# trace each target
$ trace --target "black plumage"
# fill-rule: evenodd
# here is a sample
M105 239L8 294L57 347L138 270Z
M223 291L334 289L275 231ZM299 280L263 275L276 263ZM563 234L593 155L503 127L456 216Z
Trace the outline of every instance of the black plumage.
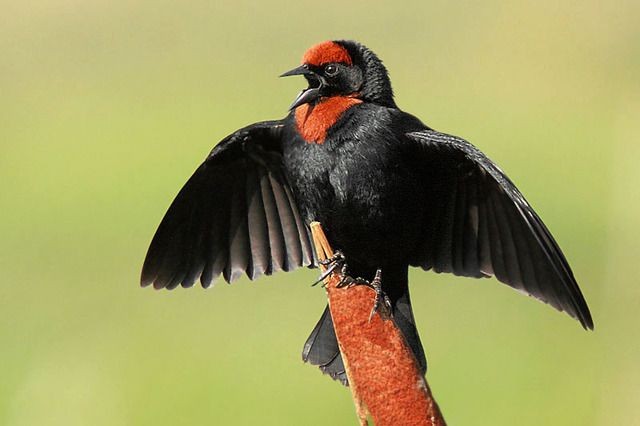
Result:
M245 272L252 279L281 270L288 271L300 266L311 266L314 262L314 255L307 228L300 216L283 170L279 141L283 126L275 122L254 124L225 138L211 153L185 185L168 210L153 239L144 264L141 281L143 285L153 284L155 288L191 287L199 277L203 287L208 287L221 273L226 281L232 282Z
M578 319L584 328L594 328L588 308L565 257L549 231L509 178L477 148L461 138L438 132L396 107L386 69L372 51L355 42L340 41L316 45L306 53L304 65L286 74L304 74L310 85L297 99L290 114L283 120L258 123L237 131L218 144L176 197L155 234L143 267L142 284L161 288L190 287L198 278L206 288L220 275L230 283L245 272L252 280L264 274L315 265L308 224L320 220L331 243L345 254L351 275L371 278L379 267L383 272L383 289L392 302L394 318L424 371L426 360L414 322L408 290L408 266L478 278L491 276ZM345 384L346 378L329 311L325 311L303 348L303 358Z

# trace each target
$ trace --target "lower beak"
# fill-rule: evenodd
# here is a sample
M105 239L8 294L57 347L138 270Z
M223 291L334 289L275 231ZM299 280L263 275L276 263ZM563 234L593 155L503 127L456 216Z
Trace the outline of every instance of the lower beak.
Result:
M313 88L303 89L294 101L289 108L290 111L296 108L301 105L313 102L321 97L320 91L320 87Z
M310 70L306 64L300 66L284 73L279 76L282 77L298 75L302 75L307 76L308 81L317 80L319 85L316 87L310 87L301 91L289 108L290 111L301 105L313 102L321 97L322 80L314 72Z

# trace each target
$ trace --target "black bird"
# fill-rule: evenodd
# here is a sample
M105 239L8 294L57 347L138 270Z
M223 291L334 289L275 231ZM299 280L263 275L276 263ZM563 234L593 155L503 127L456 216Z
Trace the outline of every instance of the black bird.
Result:
M191 287L198 278L204 288L221 275L230 283L246 272L250 278L317 264L310 238L309 222L321 221L331 243L346 256L350 276L372 277L379 268L383 273L382 289L391 302L393 317L425 372L426 362L411 310L407 276L409 266L477 278L491 276L574 317L587 329L594 328L590 312L564 255L543 222L507 176L477 148L461 138L436 131L397 107L386 68L373 52L355 41L328 41L313 46L304 54L302 65L282 75L303 75L310 85L295 100L288 115L283 120L262 122L237 130L218 144L177 195L155 234L144 262L141 280L143 286L152 284L156 288ZM345 384L346 377L329 312L327 308L304 346L303 358Z

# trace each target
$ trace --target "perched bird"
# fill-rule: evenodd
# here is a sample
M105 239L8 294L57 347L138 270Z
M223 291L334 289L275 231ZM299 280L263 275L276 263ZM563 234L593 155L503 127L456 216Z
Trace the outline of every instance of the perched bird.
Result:
M382 273L382 293L388 298L393 320L402 332L424 373L426 360L413 317L408 286L409 266L475 278L494 276L500 281L575 317L587 329L594 328L590 312L563 253L545 225L509 178L484 154L464 139L433 130L396 106L388 73L379 58L365 46L353 41L325 41L308 49L300 65L282 76L303 75L309 84L292 103L289 114L282 120L257 123L236 131L218 144L177 195L156 232L144 262L141 280L143 286L152 284L156 288L191 287L198 278L205 288L221 275L230 283L245 273L251 278L317 264L310 238L309 222L320 221L334 247L344 255L350 276L372 279L379 269ZM325 310L303 349L303 358L342 382L347 381L329 310Z

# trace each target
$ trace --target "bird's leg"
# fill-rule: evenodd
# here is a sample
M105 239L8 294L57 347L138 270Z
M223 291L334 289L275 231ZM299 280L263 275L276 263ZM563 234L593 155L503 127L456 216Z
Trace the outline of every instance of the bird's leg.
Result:
M381 269L377 269L374 279L371 281L370 286L376 293L374 304L371 312L369 318L370 322L374 315L377 311L379 313L382 319L388 319L392 318L392 305L390 300L387 295L383 292L382 287L382 274Z

